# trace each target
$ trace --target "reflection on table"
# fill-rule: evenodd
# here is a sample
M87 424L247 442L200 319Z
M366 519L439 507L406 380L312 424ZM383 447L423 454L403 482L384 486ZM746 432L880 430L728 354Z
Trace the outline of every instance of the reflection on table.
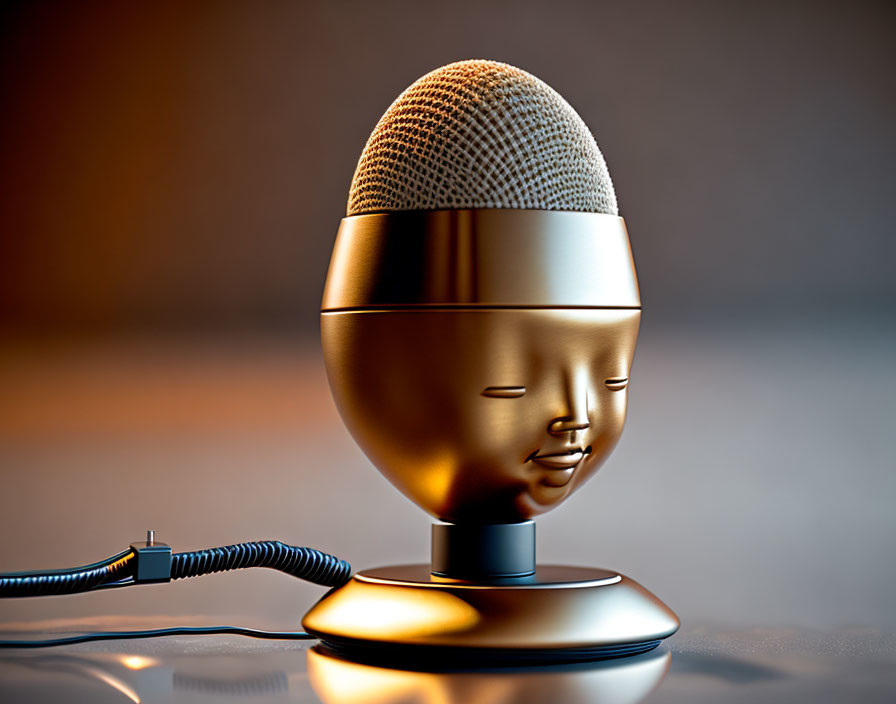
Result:
M495 704L559 702L566 704L633 704L642 700L661 682L669 667L670 653L665 647L637 656L576 665L453 671L441 667L439 671L411 670L356 663L342 658L318 646L308 651L307 669L311 687L325 704L393 704Z
M351 662L317 647L306 651L299 648L258 654L182 653L175 655L73 651L61 652L6 654L2 661L2 680L28 701L121 702L125 698L137 704L161 704L165 702L212 702L223 698L236 702L285 702L308 701L313 692L325 704L519 704L554 701L569 704L633 704L640 701L660 683L669 668L670 652L664 647L638 656L577 665L454 671L407 670Z

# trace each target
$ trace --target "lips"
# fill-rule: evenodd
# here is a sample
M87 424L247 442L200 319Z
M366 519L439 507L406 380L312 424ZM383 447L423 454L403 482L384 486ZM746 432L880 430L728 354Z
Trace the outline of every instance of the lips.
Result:
M529 456L530 460L550 471L541 478L541 483L547 486L558 488L566 486L574 473L578 465L591 451L590 445L584 449L577 447L565 452L548 452L540 456L534 452Z
M559 488L569 483L578 465L591 451L591 445L584 449L576 448L563 452L538 454L533 453L528 459L549 470L541 479L541 483L547 486Z
M584 449L576 449L569 452L534 455L531 460L549 469L569 469L575 466L582 460L585 455Z

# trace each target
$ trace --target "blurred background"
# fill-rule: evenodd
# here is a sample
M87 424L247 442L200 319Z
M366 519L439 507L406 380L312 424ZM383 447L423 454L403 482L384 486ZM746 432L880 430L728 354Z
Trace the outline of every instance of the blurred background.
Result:
M590 125L606 157L635 250L644 306L642 333L632 377L628 426L618 449L590 485L538 522L540 560L613 567L638 579L678 611L687 628L702 623L813 628L896 627L896 232L896 42L896 6L888 2L502 2L402 3L380 2L11 3L0 19L0 571L81 565L117 552L152 528L178 551L267 537L328 549L362 567L428 559L428 517L388 485L353 444L332 405L319 351L318 310L328 259L357 158L378 117L409 83L437 66L467 57L503 60L534 73L560 92ZM322 590L261 569L163 585L61 598L0 601L0 622L11 624L77 617L147 619L159 624L223 622L291 629Z

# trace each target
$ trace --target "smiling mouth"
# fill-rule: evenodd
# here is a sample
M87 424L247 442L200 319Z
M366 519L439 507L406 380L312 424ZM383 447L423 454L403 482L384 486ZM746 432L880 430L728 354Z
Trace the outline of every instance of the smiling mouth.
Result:
M531 455L526 459L532 461L548 469L555 470L568 470L572 469L581 462L584 457L591 453L592 449L590 445L586 448L574 448L565 452L557 453L553 453L537 454L537 451Z

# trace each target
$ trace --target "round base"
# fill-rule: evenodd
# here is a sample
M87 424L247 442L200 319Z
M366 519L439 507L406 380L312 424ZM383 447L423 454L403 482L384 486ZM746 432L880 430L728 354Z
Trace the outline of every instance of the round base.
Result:
M441 659L523 663L588 661L649 651L679 628L679 620L669 608L636 582L620 574L596 568L556 566L539 566L534 576L476 582L455 580L431 575L429 565L408 565L360 571L349 583L328 593L304 616L302 627L337 652L365 659Z

